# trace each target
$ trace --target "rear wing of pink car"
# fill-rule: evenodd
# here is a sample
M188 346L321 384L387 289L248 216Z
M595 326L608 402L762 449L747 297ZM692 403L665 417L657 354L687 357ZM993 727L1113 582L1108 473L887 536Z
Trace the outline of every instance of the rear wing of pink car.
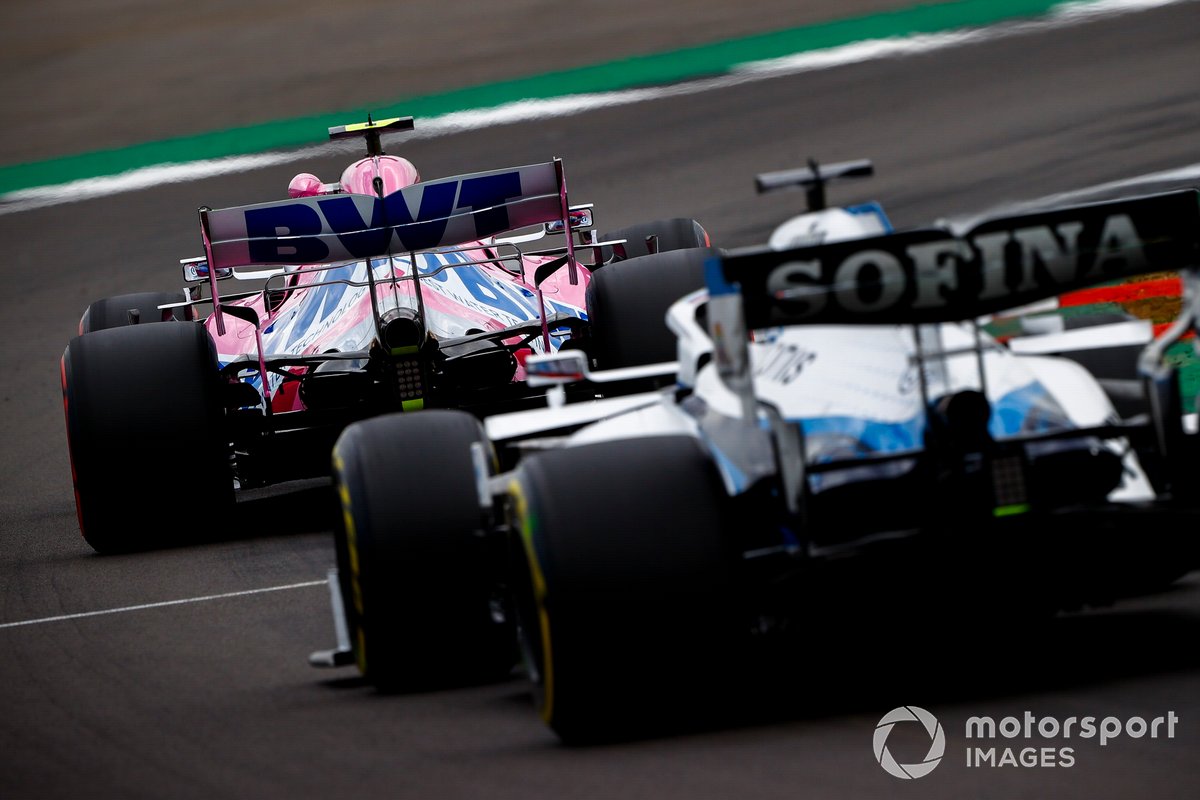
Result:
M561 161L464 175L414 184L384 197L348 194L300 198L218 210L201 209L200 218L210 270L243 266L333 263L463 244L519 228L566 219L568 210Z
M567 232L573 228L562 162L556 159L543 163L469 174L413 184L383 197L350 193L299 198L225 209L200 208L199 215L210 289L219 333L225 333L217 282L219 272L245 266L321 265L456 246L515 230L548 223ZM576 265L573 238L568 232L566 239L566 260L574 284Z

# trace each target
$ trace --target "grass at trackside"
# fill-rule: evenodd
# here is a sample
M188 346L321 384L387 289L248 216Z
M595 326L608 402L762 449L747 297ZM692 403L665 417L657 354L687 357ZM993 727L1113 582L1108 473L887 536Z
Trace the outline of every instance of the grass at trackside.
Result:
M463 110L494 107L522 99L538 99L664 84L724 73L744 63L834 47L860 41L983 26L1008 19L1041 16L1064 0L956 0L918 4L903 9L759 34L753 36L459 89L439 94L387 99L369 107L342 109L314 115L133 145L128 147L75 154L36 162L0 166L0 195L27 188L115 174L157 164L186 162L304 146L323 142L325 128L365 117L368 110L378 116L403 115L428 118Z

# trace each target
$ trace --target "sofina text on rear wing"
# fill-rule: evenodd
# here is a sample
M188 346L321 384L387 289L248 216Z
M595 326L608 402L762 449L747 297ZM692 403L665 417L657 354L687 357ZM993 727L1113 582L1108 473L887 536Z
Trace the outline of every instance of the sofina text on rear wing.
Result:
M928 324L969 320L1098 283L1119 280L1159 270L1181 270L1185 292L1181 313L1172 328L1145 349L1140 365L1159 450L1171 462L1192 451L1182 428L1178 370L1164 358L1166 349L1200 324L1200 191L1183 191L985 219L961 234L943 229L925 229L784 251L744 250L709 259L705 271L709 291L708 320L717 370L723 382L740 398L743 419L751 423L758 412L750 368L746 330L785 325L826 324Z
M740 294L745 326L750 329L791 324L916 324L965 320L1011 308L1093 284L1130 277L1157 270L1186 269L1200 265L1200 191L1188 190L1146 197L1062 208L1043 212L987 219L960 235L944 229L925 229L784 251L744 250L710 260L707 277L710 292L715 298L733 292Z

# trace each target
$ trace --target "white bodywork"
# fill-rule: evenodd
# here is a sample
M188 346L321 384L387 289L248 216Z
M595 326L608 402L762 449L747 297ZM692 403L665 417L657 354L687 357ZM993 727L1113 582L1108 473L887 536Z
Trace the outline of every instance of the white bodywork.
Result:
M776 251L804 245L811 245L884 234L890 230L885 220L874 213L855 213L839 208L829 208L821 211L799 215L788 220L776 228L769 238L768 245Z
M927 358L924 371L925 395L932 398L968 389L984 390L993 408L991 432L998 440L1021 433L1097 426L1118 418L1110 400L1087 370L1067 359L1036 355L1046 349L1029 341L1029 355L1017 355L1021 346L1009 349L967 323L924 326L803 326L756 331L749 349L755 398L775 408L784 420L799 423L805 432L806 462L846 458L849 452L868 454L921 448L926 419L920 377L913 362L918 335L925 349L952 354L939 358ZM486 420L489 435L498 440L590 423L554 443L566 447L601 441L674 434L702 437L695 418L678 405L673 391L503 415ZM689 388L713 411L732 419L741 416L740 398L720 380L711 358L714 343L695 317L709 297L703 289L680 299L668 310L667 323L678 339L678 386ZM828 209L788 220L774 232L769 243L776 249L878 235L889 231L883 215ZM1127 501L1153 498L1154 493L1132 450L1122 440L1103 444L1124 456L1126 478L1109 499ZM1089 329L1077 336L1083 347L1129 343L1146 335L1141 325ZM974 351L978 334L987 386L980 386L980 356ZM1051 343L1061 352L1066 333ZM726 487L737 492L736 484L726 476Z

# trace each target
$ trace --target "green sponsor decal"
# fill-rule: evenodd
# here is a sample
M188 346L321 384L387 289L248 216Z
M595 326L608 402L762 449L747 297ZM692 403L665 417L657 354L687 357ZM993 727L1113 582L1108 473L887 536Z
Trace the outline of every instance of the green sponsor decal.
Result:
M1000 518L1022 514L1029 512L1032 508L1027 504L1014 504L996 507L992 512L995 517Z

